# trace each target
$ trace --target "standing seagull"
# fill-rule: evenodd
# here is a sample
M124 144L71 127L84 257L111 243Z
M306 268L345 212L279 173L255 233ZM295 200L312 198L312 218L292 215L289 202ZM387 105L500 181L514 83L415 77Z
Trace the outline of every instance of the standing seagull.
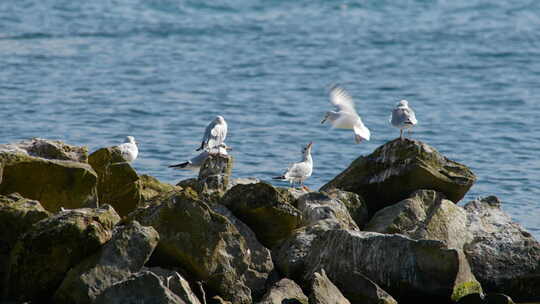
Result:
M187 169L194 170L200 168L204 162L208 157L210 154L207 150L203 150L200 154L183 163L168 166L170 167L168 168L181 169ZM225 147L220 146L218 149L220 155L224 155L224 156L228 155L227 150Z
M393 126L400 129L400 139L403 139L403 130L411 128L418 123L414 112L408 105L408 100L401 100L392 111L390 122Z
M282 176L272 178L277 179L289 181L294 187L294 183L299 183L305 190L304 182L307 178L311 176L313 168L313 162L311 154L311 151L313 143L311 141L308 145L303 148L302 153L302 161L298 162L291 165Z
M333 86L329 92L330 102L337 107L338 111L327 111L321 123L322 124L328 120L329 120L334 128L351 129L354 131L354 137L357 144L364 140L370 140L370 131L363 123L360 117L356 112L352 98L344 89L338 86Z
M137 158L138 154L138 150L137 143L135 140L133 136L127 136L124 143L119 145L118 146L124 159L128 162L132 162L133 161Z
M227 147L224 143L227 133L227 124L222 116L218 116L205 128L205 133L202 140L201 145L196 151L205 150L211 151L214 149L218 149L218 152L220 147Z

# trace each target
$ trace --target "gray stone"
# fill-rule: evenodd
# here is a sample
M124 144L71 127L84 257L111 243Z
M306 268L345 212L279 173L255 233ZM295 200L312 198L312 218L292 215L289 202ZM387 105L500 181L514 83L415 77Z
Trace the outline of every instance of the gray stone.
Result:
M143 227L138 222L134 221L124 226L116 227L112 239L103 246L100 251L88 258L70 270L55 294L55 303L67 303L88 304L93 303L99 294L112 285L129 277L140 270L150 257L159 240L159 236L155 229L151 227Z
M330 230L323 233L312 242L311 249L305 259L307 273L312 273L324 268L331 280L347 295L339 274L352 274L356 272L364 275L399 300L411 297L428 297L446 301L450 300L455 301L467 294L481 291L481 287L471 272L463 252L453 249L448 249L441 241L423 240L413 240L407 237L396 234L392 235L370 232L339 230Z
M353 161L349 167L320 189L323 191L328 191L335 188L356 193L365 199L371 215L385 207L406 199L413 192L419 189L431 189L442 193L450 200L456 203L460 201L476 180L475 176L466 166L450 160L428 145L419 141L408 139L397 139L383 145L367 156L362 156Z
M463 208L444 198L444 195L433 190L418 190L412 194L410 198L404 200L398 203L380 210L376 213L368 224L365 230L382 233L397 233L402 234L414 239L426 239L443 241L448 247L462 250L464 245L471 237L467 229L467 215Z
M0 152L14 153L18 153L41 158L59 160L66 160L85 163L88 161L88 149L84 146L75 146L69 145L61 141L51 140L39 138L33 138L28 140L24 140L20 142L11 144L4 144L0 145Z
M189 283L179 272L172 270L166 269L159 267L152 267L150 268L145 268L144 271L149 271L153 273L159 277L166 287L170 289L177 296L184 301L189 304L202 304L192 290Z
M203 192L208 193L216 192L218 193L222 193L228 189L229 181L232 172L233 164L233 157L229 155L221 155L217 154L215 155L209 155L202 165L199 171L198 181Z
M158 276L151 272L139 272L141 273L134 274L125 280L119 282L108 288L102 293L99 296L94 303L97 304L135 304L139 303L152 304L189 304L181 299L165 286Z
M303 225L308 225L313 224L321 220L333 220L339 222L341 227L352 230L360 230L350 215L347 207L340 200L334 199L325 194L317 192L312 192L301 196L298 200L298 208L302 213Z
M326 274L324 270L314 273L311 282L311 291L309 295L309 304L350 304L349 300L346 299L341 292L331 281Z
M349 211L349 213L359 228L363 229L369 220L369 215L367 205L362 197L355 193L351 192L344 191L337 189L331 189L325 192L330 198L339 200L346 206Z
M527 301L540 301L540 243L529 233L516 223L501 209L501 203L494 195L483 199L470 202L464 206L468 216L468 229L473 235L472 241L465 245L465 252L475 275L487 292L504 293L510 296L518 302Z
M262 298L259 304L280 304L284 303L291 304L308 304L308 300L307 296L303 293L302 289L293 281L289 279L284 278L274 284Z

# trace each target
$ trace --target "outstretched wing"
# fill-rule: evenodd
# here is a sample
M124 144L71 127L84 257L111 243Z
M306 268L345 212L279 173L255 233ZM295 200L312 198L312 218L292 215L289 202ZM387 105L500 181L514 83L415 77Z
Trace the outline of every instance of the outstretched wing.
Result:
M356 113L353 100L351 96L348 94L346 90L338 86L333 86L330 91L329 95L330 99L330 102L340 110L340 111Z

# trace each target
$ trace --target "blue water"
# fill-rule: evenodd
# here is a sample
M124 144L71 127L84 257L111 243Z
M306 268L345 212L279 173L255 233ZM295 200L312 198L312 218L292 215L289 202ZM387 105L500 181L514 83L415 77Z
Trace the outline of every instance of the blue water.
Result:
M299 158L300 145L314 140L314 175L306 182L309 187L318 188L344 169L356 157L367 154L400 133L387 124L390 110L398 100L406 98L416 111L419 123L412 137L426 142L453 159L471 167L479 179L464 201L480 196L496 195L503 199L503 209L540 239L540 120L540 1L379 1L129 0L62 1L56 0L0 0L0 144L32 137L60 139L72 144L88 146L91 150L120 143L126 135L134 135L140 144L140 157L134 164L139 173L150 174L170 183L196 175L167 169L167 165L193 156L205 126L217 114L223 115L229 123L228 144L234 148L236 177L256 177L266 180ZM372 140L356 146L350 131L332 130L318 122L330 107L326 96L328 84L341 83L353 96L365 123L372 130Z

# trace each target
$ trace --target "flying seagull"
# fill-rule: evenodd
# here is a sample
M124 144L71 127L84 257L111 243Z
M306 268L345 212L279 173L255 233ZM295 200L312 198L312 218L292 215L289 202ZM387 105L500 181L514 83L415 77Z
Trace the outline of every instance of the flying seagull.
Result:
M328 120L332 124L332 128L352 129L354 133L354 139L357 144L364 140L370 140L370 131L363 123L355 108L352 98L344 89L338 86L333 86L330 91L329 95L331 103L336 106L338 111L327 111L321 123L322 125Z

